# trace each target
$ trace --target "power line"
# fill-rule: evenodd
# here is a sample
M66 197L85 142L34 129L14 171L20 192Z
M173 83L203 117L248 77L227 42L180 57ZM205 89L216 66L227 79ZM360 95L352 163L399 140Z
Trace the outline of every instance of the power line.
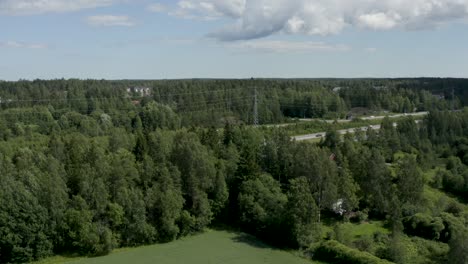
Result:
M89 116L93 116L97 114L111 114L116 111L127 112L134 111L139 112L143 109L131 108L117 108L112 107L108 108L99 108L92 110L88 110L84 113L69 108L63 109L56 109L52 112L48 111L53 116L56 114L61 114L61 110L67 110L74 111L81 115ZM192 113L201 112L208 112L218 110L222 110L226 109L225 100L219 100L213 103L198 105L196 107L190 106L190 108L183 109L172 109L176 112L180 114ZM42 116L48 113L42 112L34 111L34 109L28 108L29 111L24 111L25 108L11 108L0 112L0 116L28 116L35 115ZM252 96L241 98L240 99L232 100L232 102L243 103L251 102L252 97ZM16 111L21 109L21 112L10 112L12 111ZM104 113L99 113L101 111Z
M174 96L187 95L204 94L209 94L221 92L232 91L246 90L248 88L241 87L243 88L225 89L215 90L211 90L196 92L175 93L170 93L161 95L157 95L157 97L170 97ZM163 89L167 89L169 88L165 88ZM156 89L158 89L157 87ZM160 92L159 90L158 92ZM153 95L154 97L154 94Z
M25 102L52 102L73 101L82 101L105 100L126 99L130 100L135 99L144 99L146 96L137 97L137 98L127 95L123 96L103 97L74 98L59 98L37 99L16 99L0 98L0 104L22 103ZM229 89L211 90L196 92L172 93L162 94L164 95L158 94L159 95L152 94L149 98L159 99L160 98L168 98L176 96L186 95L189 96L203 94L212 94L229 91L234 91L245 90L248 88L236 88L234 89Z
M453 87L451 93L452 91L452 111L455 111L455 92Z
M254 98L253 115L253 124L254 126L258 126L259 124L258 107L257 90L257 89L258 88L254 87Z
M228 100L218 100L220 101L212 102L207 104L203 104L197 105L195 107L192 105L186 107L175 109L176 112L189 112L193 110L194 111L200 111L195 108L205 108L205 109L206 110L210 110L209 107L214 106L218 106L226 108L226 102L228 102ZM234 100L230 100L230 102L235 102L239 103L246 102L250 101L252 97L248 96L250 97L245 97ZM205 110L203 109L201 109L199 110Z

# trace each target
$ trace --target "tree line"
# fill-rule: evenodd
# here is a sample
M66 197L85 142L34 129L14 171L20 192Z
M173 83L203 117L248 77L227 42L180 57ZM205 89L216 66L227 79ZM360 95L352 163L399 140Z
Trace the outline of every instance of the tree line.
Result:
M202 125L206 127L213 126L222 127L226 121L248 124L252 124L255 93L257 94L259 119L262 124L283 122L291 118L344 118L352 109L364 108L370 111L386 111L401 112L426 111L432 109L444 110L454 108L458 109L467 103L466 87L468 83L466 79L303 79L289 80L273 79L239 80L195 80L126 81L80 80L67 80L0 82L0 108L4 109L40 106L47 107L54 116L62 115L64 111L73 111L87 116L97 112L105 112L115 119L123 118L121 112L137 111L148 102L153 101L166 105L179 115L182 126L186 127ZM149 93L142 93L140 89L147 89Z
M423 196L426 185L464 200L468 193L468 111L453 112L433 110L422 123L416 124L411 117L399 121L395 128L389 118L383 119L381 130L348 134L341 138L333 128L328 131L325 140L317 144L293 141L282 129L261 130L226 119L224 127L184 126L184 119L170 103L147 98L125 111L120 111L118 105L127 105L126 99L116 96L114 100L108 99L109 110L97 107L88 113L89 101L69 101L78 105L62 108L58 105L28 105L12 108L6 107L0 113L0 263L28 262L56 254L103 255L118 247L166 242L201 231L212 225L227 225L254 234L274 246L317 251L326 260L325 248L329 251L334 242L313 249L325 240L337 240L343 243L338 231L328 234L324 228L326 221L364 221L368 218L385 221L393 234L381 239L384 246L376 253L377 257L403 263L397 243L400 234L435 240L447 246L448 250L441 255L429 257L458 264L467 259L466 248L468 213L459 204L442 201L436 206L429 205ZM427 179L422 172L441 167L433 178ZM343 250L339 244L333 250Z

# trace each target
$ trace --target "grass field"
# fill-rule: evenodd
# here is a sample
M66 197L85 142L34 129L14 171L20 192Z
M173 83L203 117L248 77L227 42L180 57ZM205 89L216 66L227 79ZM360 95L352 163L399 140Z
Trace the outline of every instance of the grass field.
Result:
M383 227L383 222L379 221L370 221L372 222L361 223L363 224L358 224L346 223L341 225L344 231L354 239L359 238L363 236L372 236L377 232L379 232L383 234L389 234L390 232L389 230Z
M121 249L107 256L94 258L74 258L54 257L35 264L69 263L70 264L116 264L133 263L144 264L148 263L169 264L183 263L198 264L215 264L220 263L233 264L237 263L248 264L250 263L255 264L263 263L280 264L284 263L293 264L307 264L316 263L294 255L288 252L272 248L245 234L222 231L210 230L202 234L185 238L166 244L161 244L130 249Z

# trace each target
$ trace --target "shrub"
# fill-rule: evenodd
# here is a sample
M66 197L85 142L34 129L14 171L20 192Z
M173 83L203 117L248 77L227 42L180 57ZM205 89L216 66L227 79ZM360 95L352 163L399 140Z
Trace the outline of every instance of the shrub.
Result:
M330 240L323 243L317 248L314 254L314 259L325 262L330 263L344 263L367 264L387 264L392 262L378 258L369 253L350 248L334 240Z
M373 252L371 250L374 242L371 236L369 235L365 235L363 236L362 236L354 242L354 246L361 251Z
M359 211L350 216L349 219L352 223L362 223L368 220L368 210L366 209L362 210L364 211Z
M418 236L424 238L431 239L429 240L436 239L440 239L440 233L445 227L443 223L441 218L437 217L434 218L425 214L419 213L412 216L403 219L404 231L409 235Z

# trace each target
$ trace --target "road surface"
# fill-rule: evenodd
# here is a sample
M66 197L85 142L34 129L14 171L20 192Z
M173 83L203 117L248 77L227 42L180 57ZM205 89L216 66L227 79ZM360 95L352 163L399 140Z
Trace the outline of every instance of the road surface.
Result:
M328 123L335 123L333 122L344 123L351 122L352 120L343 119L333 120L313 119L309 119L305 118L307 119L297 119L301 122L304 122L321 121ZM429 114L429 112L416 112L412 113L408 113L400 114L388 115L389 118L397 118L407 116L424 116ZM284 127L297 124L298 123L285 123L283 124L276 124L264 125L267 127ZM362 120L377 120L385 118L387 116L367 116L369 117L365 117L359 118Z
M338 130L337 132L342 135L349 133L354 133L358 131L366 131L370 128L374 130L379 130L381 127L381 125L371 125L369 126L353 128ZM319 133L315 133L304 135L294 136L291 138L297 141L302 141L314 139L320 139L325 137L326 136L326 132L317 132ZM417 123L421 122L421 120L415 120L416 124ZM397 126L397 123L393 123L393 126Z

